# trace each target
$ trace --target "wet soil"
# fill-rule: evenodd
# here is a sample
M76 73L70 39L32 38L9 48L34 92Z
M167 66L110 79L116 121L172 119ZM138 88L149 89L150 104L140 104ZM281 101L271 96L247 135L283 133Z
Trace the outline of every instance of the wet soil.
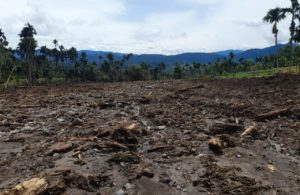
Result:
M0 94L0 194L132 194L291 194L300 194L300 76L284 75L268 78L216 80L180 81L161 81L85 84L11 89ZM18 183L24 187L18 188Z

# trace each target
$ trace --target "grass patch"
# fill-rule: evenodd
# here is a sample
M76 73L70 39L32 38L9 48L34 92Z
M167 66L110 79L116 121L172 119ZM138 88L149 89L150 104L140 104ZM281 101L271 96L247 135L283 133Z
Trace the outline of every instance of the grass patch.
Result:
M274 76L278 74L288 74L286 73L293 74L298 74L299 72L297 65L292 67L286 67L274 68L266 70L253 71L249 72L241 72L233 74L233 73L228 74L224 74L224 75L217 77L220 78L224 79L229 78L245 78L262 77L267 77Z

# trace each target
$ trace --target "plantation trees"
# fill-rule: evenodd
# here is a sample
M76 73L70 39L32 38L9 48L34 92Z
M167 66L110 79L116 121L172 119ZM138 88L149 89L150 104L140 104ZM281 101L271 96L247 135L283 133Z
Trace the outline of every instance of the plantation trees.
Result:
M0 31L0 81L6 78L3 77L7 76L7 74L10 70L11 68L9 66L11 63L11 59L12 61L11 54L12 56L10 49L8 47L8 42L4 33L1 28Z
M18 45L18 49L20 56L24 61L25 64L27 68L27 79L28 83L30 86L32 85L34 80L33 75L33 71L35 64L35 53L37 46L37 42L34 37L37 34L36 31L33 26L28 23L27 23L19 35L20 37L20 42Z

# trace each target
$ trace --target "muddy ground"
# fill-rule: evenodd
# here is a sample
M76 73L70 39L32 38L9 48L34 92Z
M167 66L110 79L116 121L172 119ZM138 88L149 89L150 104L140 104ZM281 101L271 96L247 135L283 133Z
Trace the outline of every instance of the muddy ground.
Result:
M273 78L218 80L138 82L87 84L11 89L7 92L0 92L0 194L113 194L117 195L128 194L246 194L300 194L300 76L278 76Z

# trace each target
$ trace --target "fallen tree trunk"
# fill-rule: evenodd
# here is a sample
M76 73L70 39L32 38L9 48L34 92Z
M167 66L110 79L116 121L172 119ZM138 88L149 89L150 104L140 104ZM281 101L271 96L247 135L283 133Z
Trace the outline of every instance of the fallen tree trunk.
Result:
M256 122L257 121L261 121L273 119L277 118L279 116L286 116L290 114L291 114L291 110L288 108L284 109L283 109L272 111L268 113L262 114L255 117Z
M244 126L233 123L228 123L218 122L214 124L213 125L211 128L209 133L213 135L220 134L232 134L239 131L243 130Z
M206 87L202 84L200 84L198 85L186 88L180 89L175 92L175 94L186 92L190 90L197 89L201 89Z

